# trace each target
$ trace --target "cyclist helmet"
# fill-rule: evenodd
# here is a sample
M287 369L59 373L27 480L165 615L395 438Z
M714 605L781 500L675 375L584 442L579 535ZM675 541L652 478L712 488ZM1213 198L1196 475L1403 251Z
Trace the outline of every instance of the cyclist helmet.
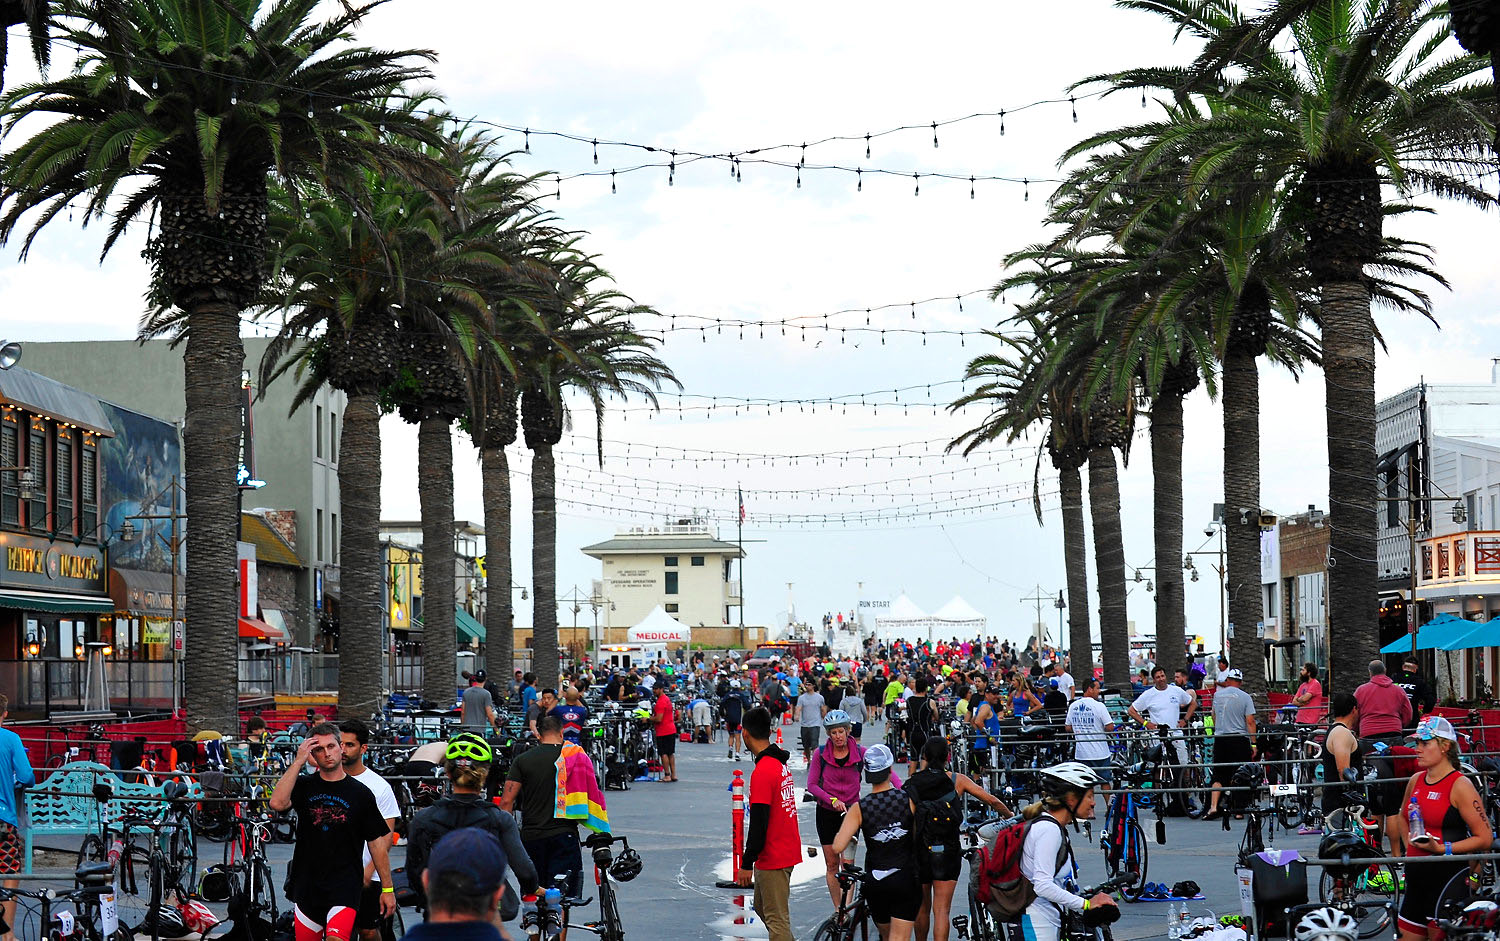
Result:
M1238 767L1231 780L1229 798L1232 806L1237 809L1248 807L1254 800L1265 780L1263 769L1258 764L1246 762Z
M848 728L852 726L852 718L848 713L840 709L836 709L829 712L824 718L823 724L825 728L830 730L841 727Z
M617 882L629 882L639 875L643 867L642 859L634 849L627 848L613 861L608 870L610 878Z
M224 865L216 864L205 868L201 875L198 888L198 896L210 902L226 902L233 898L237 890L235 873Z
M174 906L159 904L148 911L137 931L150 933L159 938L180 938L188 934L188 927L181 913Z
M1061 763L1041 771L1042 783L1045 791L1050 794L1075 793L1082 793L1103 783L1103 779L1090 767L1076 761Z
M445 752L445 759L463 762L489 763L493 758L493 750L485 739L473 733L460 733L448 741Z
M1350 915L1335 908L1325 907L1308 912L1299 920L1294 933L1295 941L1356 941L1359 932L1357 924Z
M1143 758L1146 763L1153 764L1160 764L1165 758L1165 748L1162 743L1156 742L1146 749Z

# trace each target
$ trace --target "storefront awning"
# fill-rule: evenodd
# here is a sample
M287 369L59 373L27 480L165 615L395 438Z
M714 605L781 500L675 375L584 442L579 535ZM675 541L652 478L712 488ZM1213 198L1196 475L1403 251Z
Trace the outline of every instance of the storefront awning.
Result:
M273 642L285 642L287 638L286 634L265 621L256 618L240 617L238 621L238 637L243 638L248 638Z
M465 643L472 639L485 643L486 635L485 627L460 606L455 605L455 621L456 633ZM412 633L418 633L425 630L423 620L419 618L412 622Z
M458 633L472 640L484 642L486 635L485 628L463 608L455 606L455 622Z
M173 609L172 598L173 579L170 573L157 572L126 568L111 568L109 575L109 592L117 610L139 615L170 618ZM186 607L185 596L185 578L179 578L176 584L178 599L177 611L180 618Z
M114 611L114 602L109 598L17 590L0 590L0 608L14 609L59 614L91 614L110 613Z
M1475 623L1445 613L1439 615L1429 622L1421 625L1416 637L1415 650L1444 649L1441 645L1455 640L1474 629ZM1412 637L1408 634L1400 637L1381 649L1382 654L1399 654L1409 652L1413 649Z

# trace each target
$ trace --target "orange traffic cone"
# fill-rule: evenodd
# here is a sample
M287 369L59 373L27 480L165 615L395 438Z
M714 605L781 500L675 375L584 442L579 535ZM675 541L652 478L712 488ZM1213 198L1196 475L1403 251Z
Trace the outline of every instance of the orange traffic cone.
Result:
M779 725L776 732L776 743L779 747L784 744L783 739L783 734Z

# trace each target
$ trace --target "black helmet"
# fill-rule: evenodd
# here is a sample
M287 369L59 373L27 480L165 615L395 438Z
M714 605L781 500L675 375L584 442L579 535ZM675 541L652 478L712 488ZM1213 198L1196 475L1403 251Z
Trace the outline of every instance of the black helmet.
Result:
M137 932L152 934L157 937L165 939L182 938L189 933L188 927L180 912L176 907L166 904L158 904L147 912L141 924L136 928Z
M626 848L610 866L608 871L610 876L614 881L623 883L631 881L639 875L643 867L642 859L634 849Z
M1162 743L1156 742L1146 749L1143 757L1145 762L1153 765L1162 763L1165 758L1165 749Z
M1246 762L1237 768L1231 780L1229 798L1233 807L1243 808L1252 804L1265 780L1263 768L1258 764Z
M1352 862L1349 866L1335 865L1324 866L1335 877L1352 877L1366 867L1361 860L1379 857L1380 853L1363 840L1359 835L1351 831L1333 831L1321 839L1318 848L1318 858L1325 860L1341 860L1346 857Z

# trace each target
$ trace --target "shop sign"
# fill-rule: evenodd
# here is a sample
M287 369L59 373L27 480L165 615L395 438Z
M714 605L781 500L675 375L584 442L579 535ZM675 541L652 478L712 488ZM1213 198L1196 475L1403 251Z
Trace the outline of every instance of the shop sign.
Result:
M67 591L104 591L103 553L96 547L48 540L16 533L0 533L0 544L3 548L4 570L4 584L11 587L26 587Z

